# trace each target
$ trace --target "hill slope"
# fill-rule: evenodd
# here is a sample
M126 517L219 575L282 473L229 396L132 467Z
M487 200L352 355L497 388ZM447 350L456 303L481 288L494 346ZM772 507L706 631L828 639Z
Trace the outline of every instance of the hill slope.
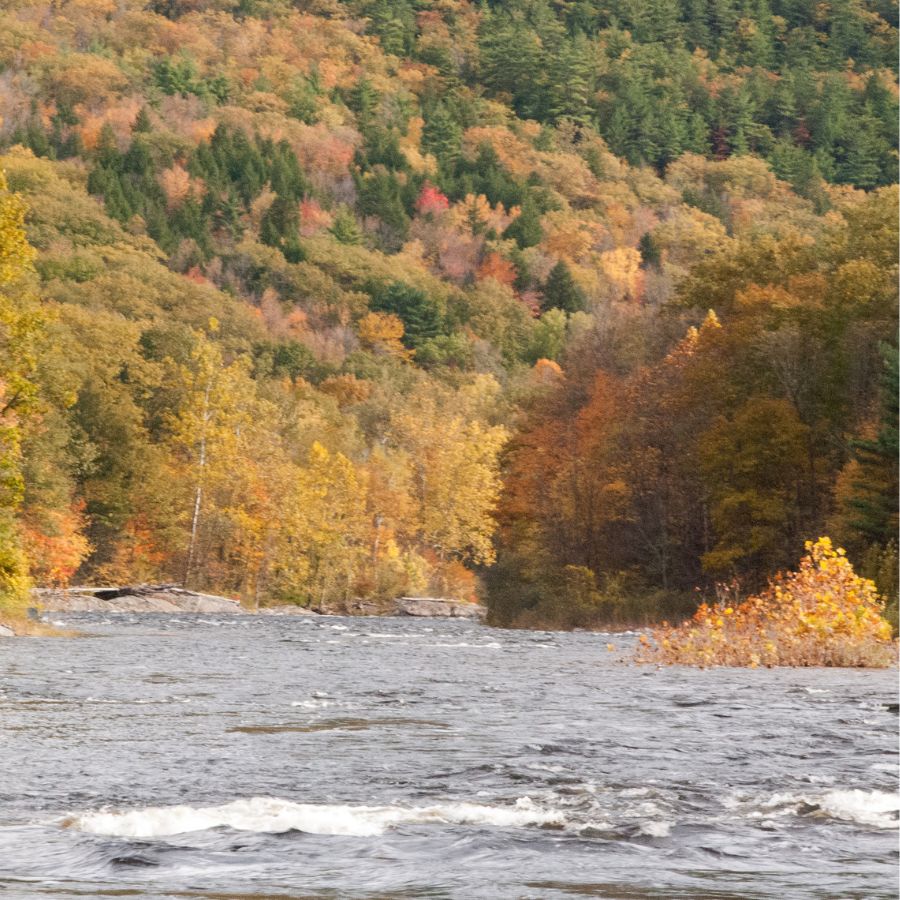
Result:
M477 572L500 556L493 596L495 617L579 621L617 615L614 598L664 591L660 615L676 592L734 574L753 582L794 559L803 540L828 527L874 570L888 571L896 475L878 389L896 318L895 82L896 12L890 5L732 3L572 4L161 2L74 0L61 6L19 1L0 12L0 133L9 187L27 203L26 231L38 256L11 278L7 297L40 296L32 349L6 338L7 372L19 371L34 399L6 406L9 523L37 581L172 579L254 600L329 604L422 591L472 597ZM22 583L19 557L9 562L10 585Z

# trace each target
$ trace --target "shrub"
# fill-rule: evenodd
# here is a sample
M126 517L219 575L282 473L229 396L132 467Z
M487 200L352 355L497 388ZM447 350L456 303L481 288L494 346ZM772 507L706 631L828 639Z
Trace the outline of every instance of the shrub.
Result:
M798 571L776 576L765 592L733 607L722 602L702 605L692 619L677 627L664 627L654 633L652 641L643 635L637 657L639 661L703 666L722 665L757 667L761 665L878 667L890 665L896 658L890 625L882 616L884 605L873 582L856 574L842 549L834 549L829 537L806 543L807 555L802 559Z

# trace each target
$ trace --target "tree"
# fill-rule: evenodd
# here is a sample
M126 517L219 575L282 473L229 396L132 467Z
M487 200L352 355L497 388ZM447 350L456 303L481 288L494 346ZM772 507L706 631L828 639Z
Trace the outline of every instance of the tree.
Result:
M519 214L506 229L503 236L515 240L520 248L524 249L539 244L542 238L541 216L538 207L529 194L523 203Z
M544 285L543 294L541 305L542 310L560 309L568 313L573 313L584 309L584 297L576 285L568 267L563 260L559 260L551 271Z
M419 538L437 557L441 564L453 559L468 560L477 564L490 564L495 558L491 539L495 528L494 511L500 492L499 454L507 438L507 431L500 426L489 427L474 419L467 419L439 403L436 398L423 391L410 402L410 409L392 415L391 432L394 442L407 453L413 475L412 486L418 509L417 521Z
M132 131L137 134L150 133L152 130L152 123L147 106L142 106L138 113L132 126Z
M333 454L316 441L310 449L306 466L298 470L282 507L284 522L274 578L276 591L284 599L316 606L337 602L345 603L349 600L361 567L368 554L370 524L366 509L367 477L342 453Z
M402 321L404 328L404 344L414 350L426 341L435 337L441 332L442 318L438 304L423 291L399 282L395 282L378 290L373 297L372 305L375 310L397 316Z
M898 526L898 456L900 449L898 442L898 349L886 344L881 347L884 361L884 370L881 389L881 414L877 435L869 440L861 439L854 442L852 466L848 471L850 478L849 491L841 497L845 517L849 520L850 527L860 535L865 542L884 547L897 538Z
M795 411L786 401L767 398L756 398L747 401L732 418L718 418L701 438L701 458L707 490L711 498L711 516L719 540L703 559L705 569L719 575L727 575L743 571L774 571L785 557L785 550L801 541L794 502L807 472L806 427L799 420Z
M342 208L335 217L332 225L329 230L336 240L343 244L356 245L361 243L363 236L356 219L348 209Z
M404 347L402 341L404 330L403 322L396 315L372 312L362 318L358 324L358 333L361 345L372 352L384 354L406 360L411 358L412 352Z
M172 448L180 457L190 488L190 504L186 512L187 530L182 579L186 586L204 577L203 551L215 542L213 534L204 542L207 520L214 518L217 493L241 468L241 437L253 424L253 385L249 378L247 360L238 360L226 366L219 347L205 335L198 334L189 366L173 365L181 394L179 408L170 416L169 429Z
M462 130L445 103L438 103L426 120L422 134L422 150L433 154L443 168L451 171L460 154Z

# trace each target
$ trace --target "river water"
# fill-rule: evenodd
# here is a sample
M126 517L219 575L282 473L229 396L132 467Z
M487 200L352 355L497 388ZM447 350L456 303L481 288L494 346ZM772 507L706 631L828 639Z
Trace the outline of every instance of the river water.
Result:
M501 631L455 620L81 615L64 619L83 631L81 638L6 640L0 648L0 896L12 898L460 898L876 898L897 897L897 671L827 670L660 670L628 664L635 636Z

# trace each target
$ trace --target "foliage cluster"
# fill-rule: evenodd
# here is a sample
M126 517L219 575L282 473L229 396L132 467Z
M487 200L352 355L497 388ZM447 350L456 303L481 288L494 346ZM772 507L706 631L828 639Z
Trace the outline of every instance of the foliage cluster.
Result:
M896 661L896 648L891 638L891 628L882 615L884 605L872 581L856 575L843 549L835 549L827 537L806 544L807 553L796 572L777 575L765 592L733 606L722 603L701 605L691 620L675 628L664 627L653 633L653 642L644 637L639 654L642 661L668 664L746 666L888 666Z

